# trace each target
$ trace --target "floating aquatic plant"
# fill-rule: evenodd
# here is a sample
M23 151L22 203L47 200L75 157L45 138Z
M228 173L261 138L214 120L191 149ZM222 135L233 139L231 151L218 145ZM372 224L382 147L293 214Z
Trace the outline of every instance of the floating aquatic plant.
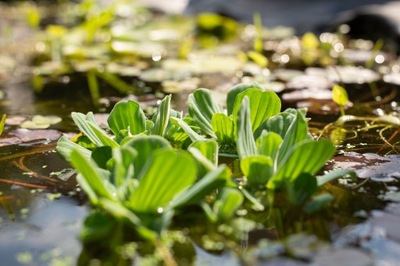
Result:
M263 91L257 84L242 84L233 88L228 95L226 110L214 102L209 90L199 89L189 96L189 115L184 117L170 107L170 96L165 97L151 119L147 118L137 102L129 101L117 103L108 118L109 133L97 125L92 114L72 113L72 117L83 134L77 144L64 137L60 138L56 149L66 157L78 171L78 182L87 194L94 207L105 211L118 220L123 220L133 225L141 236L146 239L155 239L167 229L174 215L178 215L181 207L194 204L202 207L211 222L220 222L231 218L246 198L263 209L262 204L252 195L255 191L278 190L286 188L289 201L293 204L304 206L304 210L314 211L326 204L333 197L326 195L312 198L318 187L349 172L343 170L316 177L315 174L334 153L334 146L327 140L315 141L308 132L307 122L304 110L289 109L280 113L281 104L278 96L271 91ZM232 180L227 165L218 165L219 149L223 149L226 155L239 159L241 172L246 181L243 185ZM207 195L213 195L210 199Z

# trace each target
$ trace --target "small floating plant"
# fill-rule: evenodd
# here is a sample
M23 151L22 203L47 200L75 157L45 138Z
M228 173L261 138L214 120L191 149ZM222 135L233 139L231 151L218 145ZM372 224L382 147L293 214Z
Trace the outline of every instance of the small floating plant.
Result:
M206 89L198 89L189 96L189 111L186 115L171 108L170 96L164 97L152 118L147 118L137 101L123 101L116 104L108 118L108 128L101 128L94 119L93 113L72 113L72 118L82 133L74 141L62 136L57 145L57 151L69 161L78 173L77 179L81 187L87 194L94 212L89 217L82 232L83 243L89 244L109 238L118 238L110 228L120 224L124 230L123 234L136 235L138 240L148 242L159 248L175 221L191 215L203 217L210 224L229 224L238 217L238 211L256 211L267 216L272 208L275 195L279 193L288 204L303 213L312 213L326 206L334 197L330 194L321 192L320 187L332 180L352 173L345 170L336 170L323 175L316 174L335 153L334 145L327 139L316 140L309 134L305 110L288 109L282 112L279 98L273 91L266 91L256 84L239 84L228 91L226 108L213 101L212 92ZM168 254L164 254L164 263L169 259ZM218 163L222 159L227 163Z

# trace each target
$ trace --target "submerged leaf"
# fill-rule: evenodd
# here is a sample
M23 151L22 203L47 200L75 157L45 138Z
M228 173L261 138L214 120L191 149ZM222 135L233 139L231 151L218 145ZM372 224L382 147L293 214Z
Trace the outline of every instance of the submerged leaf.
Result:
M334 196L328 193L324 193L315 197L303 207L303 210L307 213L313 213L323 208L331 202L334 198Z
M287 195L290 203L296 205L300 205L306 201L313 193L315 193L318 187L316 177L308 173L302 173L296 178L292 181L288 181L286 184L287 191Z
M218 219L223 221L227 221L232 218L237 210L241 205L244 199L243 195L242 194L239 190L232 188L226 187L222 189L222 191L218 194L218 198L214 205L214 211L216 212Z

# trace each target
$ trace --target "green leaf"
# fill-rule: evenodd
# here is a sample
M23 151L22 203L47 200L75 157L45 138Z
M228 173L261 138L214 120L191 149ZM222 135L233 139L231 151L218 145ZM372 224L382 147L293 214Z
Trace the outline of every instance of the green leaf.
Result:
M105 239L109 238L112 234L116 227L116 221L113 217L100 211L96 211L89 214L85 219L80 235L81 240L85 243L96 243Z
M202 151L201 152L198 148L191 146L189 146L187 150L193 156L196 161L198 169L198 175L199 177L203 176L216 167L216 164L211 161L204 155Z
M157 235L158 234L154 231L142 225L142 223L138 216L137 216L132 212L124 206L117 202L111 201L106 199L102 199L100 202L101 207L107 212L112 215L116 218L122 220L120 219L125 219L135 226L135 229L139 235L145 239L152 241L156 239ZM113 234L109 234L108 237L111 235Z
M124 198L125 193L127 193L128 189L126 186L131 185L130 189L134 189L133 184L125 181L130 180L135 177L134 176L135 171L134 162L137 159L138 153L134 148L126 146L119 148L114 148L112 151L112 177L111 179L113 184L117 187L120 198Z
M218 198L214 205L214 212L216 213L219 220L227 221L231 219L235 214L238 208L242 205L244 197L240 191L234 188L224 187L218 195Z
M269 157L275 160L277 154L279 150L281 144L283 140L282 139L280 135L274 132L270 132L264 131L263 132L256 142L256 145L258 149L258 153Z
M289 180L286 185L287 191L287 195L290 203L296 205L300 205L304 203L313 193L315 193L318 187L316 177L308 173L302 173L295 179L289 182Z
M240 166L243 173L246 177L248 182L250 186L266 185L267 182L272 175L273 171L273 162L271 158L263 155L258 155L254 156L244 157L240 162Z
M342 106L346 105L349 101L349 99L346 91L345 88L339 85L335 84L332 89L332 98L334 102L341 106Z
M93 142L97 147L103 146L103 144L102 140L98 137L97 133L93 130L93 127L98 127L95 122L93 117L93 113L91 112L90 111L87 115L81 114L83 113L72 112L71 115L72 118L75 123L83 134L89 138L91 142ZM93 125L90 125L89 122L93 122Z
M324 193L315 197L303 207L303 210L307 213L313 213L319 210L320 210L329 204L334 198L334 196L328 193Z
M132 101L128 101L124 102L118 102L114 107L111 112L107 121L110 128L113 133L116 137L120 136L120 131L127 130L133 135L136 135L144 132L146 128L146 122L147 118L141 108L139 103Z
M196 141L200 141L205 140L205 138L197 133L183 120L179 118L171 117L171 122L181 127L186 133L192 141L192 142Z
M228 115L231 115L233 111L234 103L235 105L236 100L235 100L238 94L246 90L251 88L255 88L261 90L262 90L262 87L256 83L242 83L237 85L236 85L228 92L227 97L227 102L226 100L227 106L227 111Z
M260 203L259 199L258 199L246 190L247 189L242 188L241 190L245 198L253 205L252 208L257 211L263 211L265 210L265 206L264 205Z
M105 131L100 128L97 124L93 124L92 122L87 122L90 127L92 131L96 136L99 141L101 142L102 146L109 146L113 148L120 146L113 140L113 139L109 137Z
M79 153L88 159L89 158L91 157L91 151L86 149L79 145L73 142L66 137L65 136L61 136L57 143L56 150L61 155L68 160L70 160L70 155L73 150L79 150Z
M223 113L222 107L215 103L212 97L211 91L207 89L197 89L194 93L190 94L188 100L188 107L189 113L195 122L201 129L205 133L212 137L215 137L212 127L211 122L212 116L216 113Z
M329 172L322 176L317 176L317 180L318 184L319 187L340 177L348 176L349 175L354 178L357 178L356 174L354 171L343 169L336 169Z
M250 88L238 94L235 99L235 103L233 107L233 116L234 120L240 108L241 108L242 100L244 97L248 97L249 101L251 120L253 131L257 129L261 124L269 118L279 113L281 108L281 103L280 99L275 92L271 91L262 91L257 88Z
M162 149L166 149L164 148L170 149L172 148L168 141L161 137L155 135L149 136L144 135L142 136L138 136L134 138L128 142L124 144L124 147L128 146L134 148L138 154L133 162L135 171L135 177L137 177L140 173L153 153L157 150Z
M211 119L212 128L218 141L221 145L235 143L235 124L233 120L231 118L224 114L220 113L217 113L213 115L212 120Z
M78 179L79 182L83 178L86 184L81 188L87 188L86 183L98 198L104 197L110 200L114 200L115 199L113 195L115 191L113 186L109 183L107 175L108 173L99 168L93 160L87 158L77 150L73 150L70 155L70 160L72 165L80 174L82 178ZM90 200L94 200L96 201L91 203L95 204L98 203L95 198Z
M99 147L95 148L92 152L91 157L97 165L98 166L103 169L107 169L107 163L112 157L112 148L109 146L102 146L104 147Z
M212 140L205 140L203 141L196 141L191 144L189 148L195 148L199 150L203 156L209 160L209 161L215 165L219 164L218 163L218 144L216 141Z
M290 148L287 152L282 160L278 162L278 169L275 175L270 180L268 183L268 188L274 189L281 186L284 180L294 181L300 174L305 173L314 174L333 156L335 149L331 142L328 140L324 139L318 141L306 140Z
M151 130L151 134L162 136L164 136L165 133L169 122L170 113L170 109L171 95L167 95L161 102L155 114L152 119L154 123L154 125L152 129Z
M207 195L219 188L220 188L226 184L230 178L228 169L225 165L221 165L209 172L196 183L178 195L172 202L169 208L176 208L182 206L196 203L200 201Z
M286 133L284 137L278 153L278 163L282 161L283 159L290 151L295 145L305 140L310 140L311 138L308 131L308 127L307 122L304 116L298 111L297 111L295 119L292 122L288 128Z
M174 151L168 149L156 151L143 168L139 176L140 184L129 200L129 207L136 212L147 213L158 213L162 212L176 195L191 185L195 182L197 173L195 162L189 154L183 152L178 154Z
M250 113L249 100L246 96L242 102L241 107L239 111L237 123L238 130L237 137L237 151L240 159L257 154L257 150L255 142L253 135L252 127L250 117Z
M281 136L282 140L283 139L288 131L288 129L295 119L296 119L297 115L297 110L293 109L288 109L276 115L263 122L254 133L255 138L258 139L258 138L261 134L263 130L267 130L269 132L274 132Z

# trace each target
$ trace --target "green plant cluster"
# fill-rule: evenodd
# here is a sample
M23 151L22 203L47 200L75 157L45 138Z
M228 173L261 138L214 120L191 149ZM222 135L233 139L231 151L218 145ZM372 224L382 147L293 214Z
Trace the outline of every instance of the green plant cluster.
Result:
M227 96L226 110L214 101L210 89L198 89L189 96L189 113L185 116L171 108L171 96L165 96L152 118L148 119L136 101L123 101L116 104L108 117L108 129L102 129L96 122L93 114L72 113L72 118L83 134L75 142L63 136L58 142L57 151L69 160L78 173L77 179L81 187L87 194L94 208L126 222L144 239L153 240L168 228L174 216L180 215L182 208L194 205L200 206L211 223L227 221L235 216L237 210L244 207L246 201L262 210L267 204L257 197L258 192L286 191L288 201L308 212L316 211L326 205L333 197L328 194L313 195L321 185L349 172L340 169L319 177L315 175L336 150L329 140L314 140L308 131L306 111L291 109L281 112L281 101L273 91L266 91L256 84L239 84L231 89ZM240 171L232 170L228 165L217 162L222 157L229 157L240 165ZM90 232L85 236L90 239Z

